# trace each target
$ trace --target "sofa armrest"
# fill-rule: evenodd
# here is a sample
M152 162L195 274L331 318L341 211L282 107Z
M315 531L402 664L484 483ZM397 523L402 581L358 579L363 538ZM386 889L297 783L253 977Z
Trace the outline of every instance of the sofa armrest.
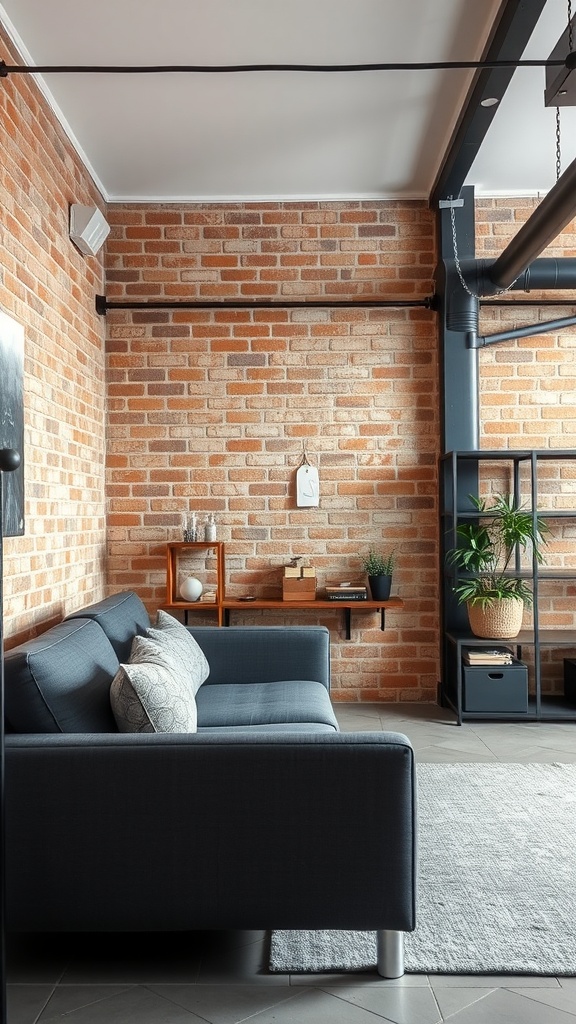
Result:
M230 683L254 683L293 679L318 681L330 689L330 635L326 627L319 626L299 627L190 627L190 631L204 651L210 667L210 673L207 684Z
M219 928L328 928L412 930L415 922L415 777L413 751L406 737L391 733L280 735L276 736L164 735L144 734L7 736L6 777L8 926L15 930L166 930Z

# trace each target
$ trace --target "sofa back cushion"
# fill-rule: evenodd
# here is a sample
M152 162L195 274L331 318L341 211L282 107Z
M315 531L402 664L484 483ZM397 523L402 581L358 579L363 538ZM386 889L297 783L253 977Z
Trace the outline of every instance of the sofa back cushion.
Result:
M9 651L5 658L5 706L8 728L17 733L89 733L118 731L110 705L110 685L118 669L119 662L112 645L99 625L91 619L75 618L61 622L41 635Z
M119 662L128 662L130 657L132 642L135 635L144 635L150 626L150 619L145 607L140 598L133 591L124 591L81 609L67 616L67 620L74 618L89 618L95 620L106 634L116 653Z

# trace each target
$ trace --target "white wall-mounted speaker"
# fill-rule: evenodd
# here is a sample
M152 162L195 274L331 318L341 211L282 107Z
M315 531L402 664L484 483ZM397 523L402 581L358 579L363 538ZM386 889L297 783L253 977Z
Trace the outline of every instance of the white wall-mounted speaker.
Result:
M103 244L110 231L110 227L103 215L97 207L78 204L72 204L70 208L70 219L69 234L71 239L80 251L86 255L96 255Z

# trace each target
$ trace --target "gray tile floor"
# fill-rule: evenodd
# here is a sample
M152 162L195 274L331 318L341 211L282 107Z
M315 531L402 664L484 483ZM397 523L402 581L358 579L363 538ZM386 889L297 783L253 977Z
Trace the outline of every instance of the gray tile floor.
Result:
M32 1024L66 1020L70 1024L230 1024L250 1020L252 1024L375 1024L380 1020L404 1024L435 1024L444 1020L464 1024L576 1024L576 977L407 975L396 981L385 981L376 974L350 975L269 976L266 972L266 936L260 932L206 933L183 935L128 935L69 937L12 936L8 946L8 1024ZM576 762L576 723L513 723L468 722L456 727L452 713L432 705L354 705L335 706L342 729L352 731L381 729L405 732L411 738L420 762Z

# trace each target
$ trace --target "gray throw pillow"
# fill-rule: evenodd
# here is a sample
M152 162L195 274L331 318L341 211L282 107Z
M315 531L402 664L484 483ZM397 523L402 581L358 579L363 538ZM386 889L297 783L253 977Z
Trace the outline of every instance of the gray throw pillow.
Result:
M159 609L155 626L148 629L146 635L150 639L167 653L182 675L189 683L192 693L196 693L209 674L210 668L204 653L187 628L175 618L164 611Z
M187 665L183 672L181 659L174 653L172 647L166 643L162 644L146 636L136 635L133 640L130 654L129 663L149 663L159 665L168 671L171 675L179 677L184 683L189 685L190 696L194 699L194 692L189 677L190 671Z
M195 701L188 684L160 664L146 663L121 664L111 684L110 698L112 710L120 732L193 733L197 728L197 713Z

